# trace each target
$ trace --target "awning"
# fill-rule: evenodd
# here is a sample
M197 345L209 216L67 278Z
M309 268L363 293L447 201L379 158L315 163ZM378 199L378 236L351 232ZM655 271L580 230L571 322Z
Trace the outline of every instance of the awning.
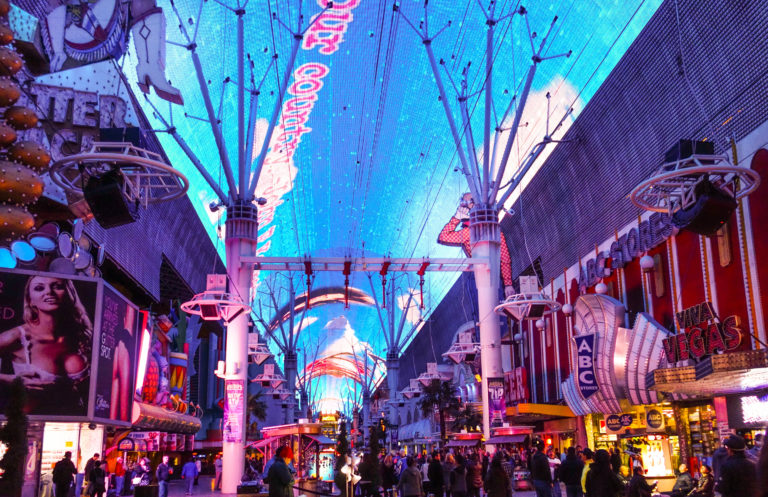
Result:
M485 444L490 444L494 445L498 444L521 443L525 442L525 441L528 436L527 434L517 434L515 435L501 435L492 437L487 440Z
M568 417L575 417L574 413L568 406L549 404L522 403L506 408L506 415L513 418L516 422L533 422L548 419Z
M251 448L258 449L270 444L272 442L276 440L281 437L270 437L264 439L252 442L246 446L248 447L246 448Z
M446 447L470 447L478 445L481 439L475 439L473 440L450 440L446 445Z
M306 435L307 437L312 439L318 443L320 445L335 445L336 442L329 438L323 435Z
M133 421L132 426L139 429L161 431L170 433L191 434L197 433L201 428L201 422L199 418L167 410L161 407L141 402L134 401L133 406Z

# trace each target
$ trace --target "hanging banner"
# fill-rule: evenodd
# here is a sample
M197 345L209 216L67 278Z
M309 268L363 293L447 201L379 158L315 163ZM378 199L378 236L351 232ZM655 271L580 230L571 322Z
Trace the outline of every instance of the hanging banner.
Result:
M226 380L225 385L225 403L223 433L226 442L230 442L239 443L243 441L244 405L245 386L243 380Z
M577 369L579 390L585 400L595 393L599 388L596 380L594 366L594 346L595 334L586 334L575 337L577 356Z
M495 377L493 378L488 378L487 383L491 425L494 426L502 426L506 411L504 393L504 379L500 377Z

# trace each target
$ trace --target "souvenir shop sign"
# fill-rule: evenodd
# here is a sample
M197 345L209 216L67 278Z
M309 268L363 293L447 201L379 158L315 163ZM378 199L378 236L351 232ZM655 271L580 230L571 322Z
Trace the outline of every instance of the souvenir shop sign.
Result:
M501 426L506 412L504 393L504 379L499 377L495 377L493 378L488 378L487 382L488 396L490 408L490 415L491 421L494 426Z
M580 272L579 284L580 288L586 288L597 284L601 278L610 274L611 269L623 268L635 258L655 247L674 234L675 229L671 222L671 217L665 213L653 213L647 220L640 222L637 228L633 228L613 242L608 253L602 251L598 252L594 258L587 260L585 265Z
M651 408L645 407L646 421L646 431L665 431L665 420L663 415L660 409L655 408Z
M631 414L614 415L607 416L606 421L606 428L610 431L617 432L623 429L623 428L631 426L633 422L633 415Z
M239 443L243 441L244 405L245 401L244 397L245 393L245 387L244 380L226 380L225 385L225 396L226 400L224 412L224 433L225 441L230 442Z
M693 358L698 359L719 352L727 352L737 349L741 344L743 334L738 316L730 316L722 320L719 319L710 302L705 302L686 309L676 314L676 319L679 327L683 332L669 337L663 340L665 356L670 364Z
M595 374L594 357L595 334L586 334L575 337L577 356L577 376L580 393L585 400L599 390Z

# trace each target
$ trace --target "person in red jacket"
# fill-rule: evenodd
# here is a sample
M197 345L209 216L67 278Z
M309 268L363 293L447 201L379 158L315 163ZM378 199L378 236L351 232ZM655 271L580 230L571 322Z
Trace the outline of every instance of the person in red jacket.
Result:
M438 243L448 246L458 246L462 248L467 257L471 257L472 253L469 225L469 212L474 206L474 201L470 193L465 193L462 198L455 214L442 229L438 237ZM500 260L500 270L506 297L514 294L511 260L511 258L503 231L501 235Z

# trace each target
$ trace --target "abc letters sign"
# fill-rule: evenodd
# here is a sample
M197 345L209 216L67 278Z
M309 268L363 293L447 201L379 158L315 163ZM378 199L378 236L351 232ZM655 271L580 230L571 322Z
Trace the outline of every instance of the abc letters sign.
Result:
M580 393L585 400L595 393L599 388L596 380L594 366L594 350L595 334L586 334L575 337L577 356L577 377Z

